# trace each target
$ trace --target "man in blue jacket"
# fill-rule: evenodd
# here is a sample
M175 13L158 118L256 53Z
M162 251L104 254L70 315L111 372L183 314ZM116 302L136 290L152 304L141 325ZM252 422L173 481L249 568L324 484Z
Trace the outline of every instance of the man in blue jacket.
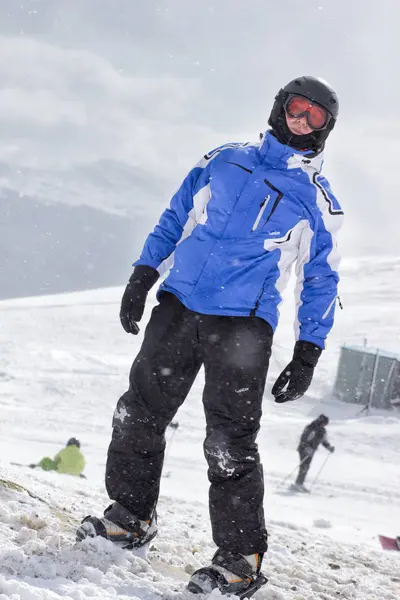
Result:
M338 117L338 98L330 86L320 78L299 77L278 92L269 120L270 129L255 143L229 143L206 154L187 176L145 244L123 296L120 317L124 330L136 336L148 293L161 274L170 271L158 289L158 301L146 329L142 347L131 368L129 390L120 398L115 413L106 471L106 487L113 504L107 508L103 518L87 516L78 531L78 538L99 535L133 548L148 543L157 532L156 511L165 446L165 430L187 396L201 366L205 369L204 405L207 427L204 449L210 483L209 501L213 538L218 548L210 566L194 572L188 587L193 592L205 592L217 587L223 592L249 597L265 580L259 569L268 544L263 511L263 476L256 441L260 425L263 395L274 331L277 325L282 292L295 262L297 278L296 337L293 358L271 389L277 403L298 399L307 391L333 321L338 285L336 235L342 220L342 211L321 171L324 144Z

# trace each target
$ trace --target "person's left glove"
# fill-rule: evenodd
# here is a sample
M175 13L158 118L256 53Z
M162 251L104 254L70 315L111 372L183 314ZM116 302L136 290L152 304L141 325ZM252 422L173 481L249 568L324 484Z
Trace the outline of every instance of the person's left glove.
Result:
M139 334L139 329L137 322L141 320L143 314L148 293L159 277L159 273L154 268L143 265L137 265L134 270L125 289L121 302L120 315L120 319L122 326L126 332L135 335Z
M331 445L329 448L329 452L334 453L335 451L335 447Z
M310 342L304 341L296 341L292 360L282 372L277 379L272 389L272 395L275 396L275 402L282 403L295 400L304 395L311 383L315 367L322 352L321 348Z

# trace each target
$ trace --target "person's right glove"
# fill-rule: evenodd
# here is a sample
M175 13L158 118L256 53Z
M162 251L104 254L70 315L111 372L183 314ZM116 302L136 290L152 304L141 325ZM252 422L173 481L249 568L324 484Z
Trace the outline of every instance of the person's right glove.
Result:
M310 342L304 341L296 341L292 360L282 372L277 379L272 389L272 395L275 396L275 402L282 403L295 400L304 395L311 383L315 367L322 352L321 348Z
M143 265L137 265L134 270L125 289L121 302L120 319L122 326L126 332L136 335L140 332L137 323L142 318L148 293L159 277L159 273L154 268Z
M334 453L335 449L335 447L331 445L329 448L329 452Z

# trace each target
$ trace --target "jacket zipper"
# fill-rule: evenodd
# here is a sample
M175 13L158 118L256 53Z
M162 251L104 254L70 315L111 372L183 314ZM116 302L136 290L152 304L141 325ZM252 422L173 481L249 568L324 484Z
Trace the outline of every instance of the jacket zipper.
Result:
M265 279L260 293L259 293L257 297L253 308L250 312L250 316L256 316L256 313L259 307L260 301L263 295L265 287L266 281L266 279Z
M339 305L340 309L343 309L343 305L342 305L340 297L337 295L336 295L331 302L322 317L324 319L326 319L333 307L336 302L337 301Z
M267 195L260 205L260 210L252 228L252 232L256 230L259 224L263 214L267 206L268 202L270 199L270 195Z
M270 219L278 206L280 202L283 197L283 193L270 182L265 178L264 183L274 191L278 194L275 200L270 213L267 218L265 223L267 223Z

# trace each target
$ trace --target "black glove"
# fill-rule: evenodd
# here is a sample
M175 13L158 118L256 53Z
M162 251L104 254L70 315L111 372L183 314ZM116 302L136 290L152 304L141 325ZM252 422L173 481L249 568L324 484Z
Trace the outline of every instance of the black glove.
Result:
M282 372L277 379L272 389L272 393L275 397L275 402L280 403L295 400L304 395L311 383L315 367L322 352L321 348L307 341L297 341L295 346L292 360ZM283 391L287 383L287 389Z
M329 449L329 450L332 454L335 450L335 447L334 446L330 446Z
M137 322L141 320L143 313L148 293L159 277L158 272L150 266L140 265L135 267L134 271L129 280L121 301L120 318L121 323L124 329L127 333L131 333L135 335L139 333L139 329Z

